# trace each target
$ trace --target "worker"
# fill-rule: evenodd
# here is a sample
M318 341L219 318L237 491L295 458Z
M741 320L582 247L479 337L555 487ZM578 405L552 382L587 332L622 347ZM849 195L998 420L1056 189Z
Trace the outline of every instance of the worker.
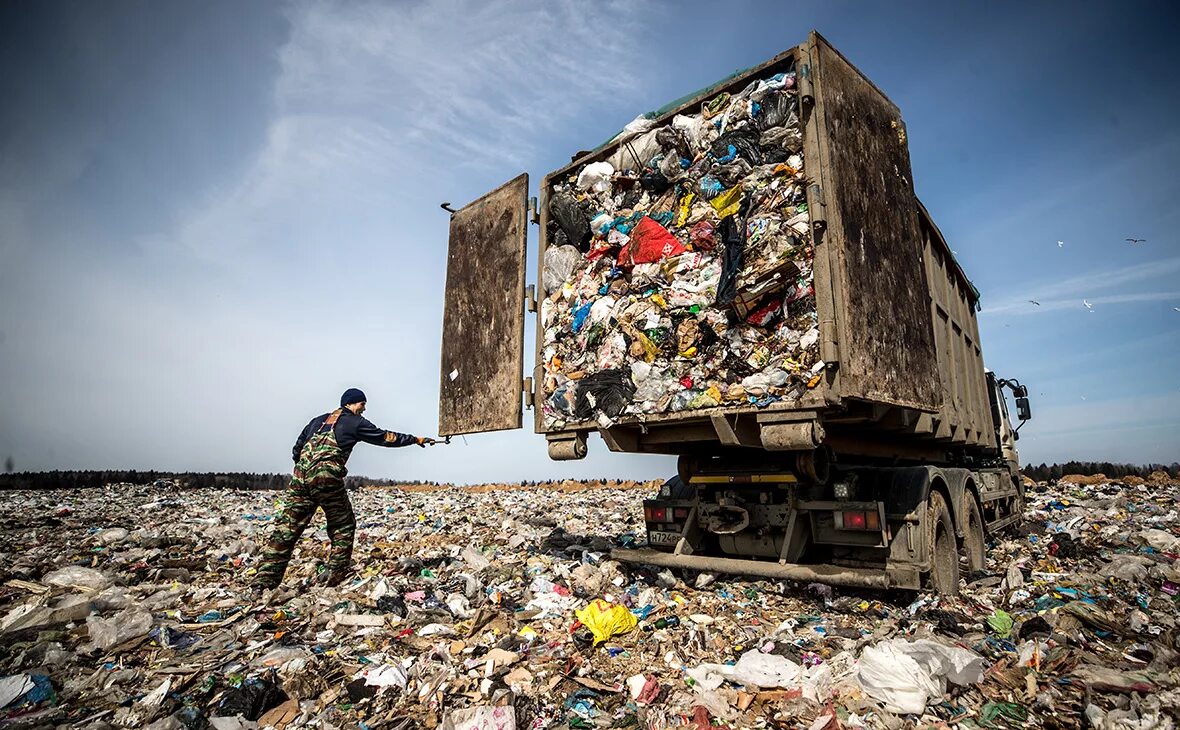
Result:
M328 586L337 586L349 576L355 531L355 517L345 484L346 464L354 446L360 441L384 447L402 447L416 444L422 447L435 443L432 439L380 429L362 416L368 399L360 389L350 388L341 395L340 408L312 419L299 435L292 452L295 465L290 485L284 496L269 539L264 546L254 585L256 591L274 588L280 584L296 544L319 507L324 510L331 547L329 562L321 582Z

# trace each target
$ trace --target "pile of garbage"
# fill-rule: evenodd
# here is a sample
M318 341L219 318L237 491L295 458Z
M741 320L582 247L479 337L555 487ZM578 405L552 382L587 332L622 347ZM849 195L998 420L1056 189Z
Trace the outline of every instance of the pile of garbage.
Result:
M91 490L8 492L0 539L4 567L0 595L0 722L6 727L296 728L305 726L370 728L743 727L836 728L1171 727L1180 711L1177 597L1180 593L1180 483L1129 490L1115 484L1030 487L1026 522L1014 533L992 536L987 571L965 576L961 597L947 598L654 569L611 561L609 550L643 543L642 489L556 492L540 489L361 489L352 494L359 521L355 579L335 589L316 585L328 552L321 516L297 551L284 587L256 596L248 588L277 493L119 485Z
M605 159L583 165L555 184L549 194L548 246L544 252L542 313L544 380L543 418L547 427L595 419L608 428L616 418L738 404L762 407L781 400L794 400L817 383L824 365L817 357L819 335L812 272L813 251L805 189L803 143L794 69L754 81L737 94L722 93L704 103L698 114L677 115L665 126L641 116L607 146L615 151Z

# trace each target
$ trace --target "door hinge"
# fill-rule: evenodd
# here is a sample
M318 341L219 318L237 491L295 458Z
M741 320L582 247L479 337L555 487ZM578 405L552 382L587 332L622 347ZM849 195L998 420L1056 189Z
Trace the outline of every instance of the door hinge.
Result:
M533 381L532 377L525 377L522 383L522 388L524 392L524 399L525 407L529 409L533 408L534 404Z
M820 340L821 346L820 355L820 359L827 363L828 368L833 368L838 366L839 359L838 350L838 344L836 340L836 329L834 320L827 319L820 322Z
M535 284L530 284L526 286L525 295L525 300L527 311L533 313L537 311L537 302L535 288Z

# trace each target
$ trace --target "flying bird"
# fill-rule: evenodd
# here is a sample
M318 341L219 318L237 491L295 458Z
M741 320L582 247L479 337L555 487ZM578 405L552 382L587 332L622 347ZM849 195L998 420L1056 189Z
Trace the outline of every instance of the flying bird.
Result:
M1180 312L1180 307L1173 307L1174 311Z
M1064 246L1064 241L1058 240L1057 243L1058 247L1061 248Z
M1031 299L1027 301L1037 306L1041 306L1039 302L1035 300L1031 300Z
M1139 243L1146 242L1146 239L1128 238L1124 239L1131 244L1135 244Z
M1084 298L1083 303L1087 310L1091 312L1093 311L1093 305L1086 300Z

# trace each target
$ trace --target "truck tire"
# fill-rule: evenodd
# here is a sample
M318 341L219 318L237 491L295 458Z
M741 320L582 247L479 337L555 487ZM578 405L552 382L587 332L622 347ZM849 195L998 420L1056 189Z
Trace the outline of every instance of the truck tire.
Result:
M952 596L959 594L959 557L951 514L943 494L933 490L929 495L927 521L930 528L931 569L929 576L929 585L938 594Z
M964 536L963 543L963 553L964 565L969 574L974 572L983 570L986 566L986 553L984 529L981 512L977 500L970 494L964 494L963 525Z

